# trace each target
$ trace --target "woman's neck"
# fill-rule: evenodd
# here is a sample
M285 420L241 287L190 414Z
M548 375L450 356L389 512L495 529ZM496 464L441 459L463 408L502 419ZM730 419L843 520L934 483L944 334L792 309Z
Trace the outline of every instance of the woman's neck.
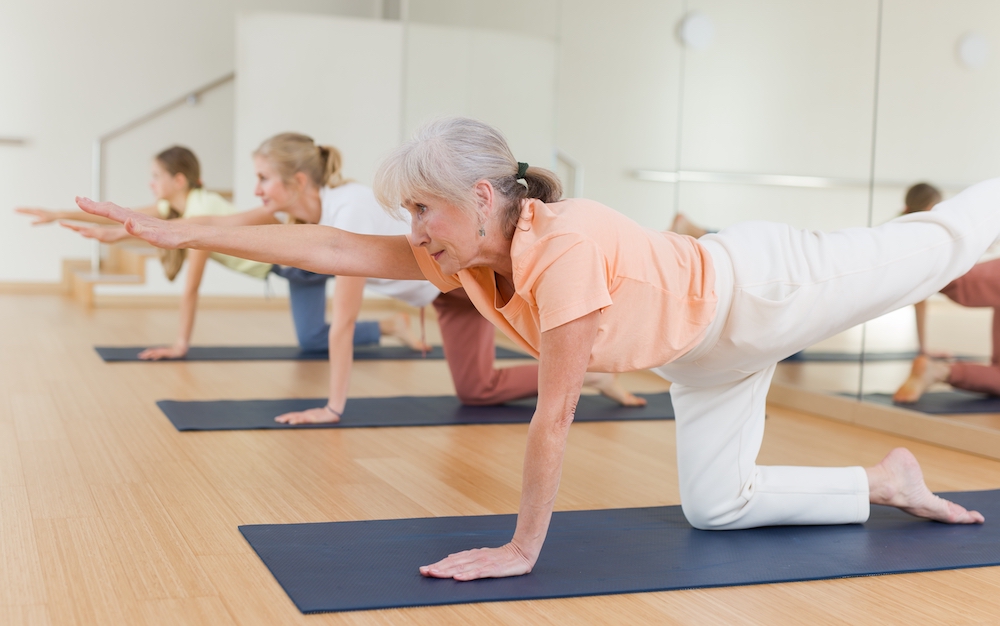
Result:
M179 191L171 196L166 198L170 206L182 215L185 213L188 195L190 191L188 188L182 191Z
M306 222L312 224L318 224L322 216L322 200L320 191L316 186L310 186L302 190L297 200L300 215L304 217Z

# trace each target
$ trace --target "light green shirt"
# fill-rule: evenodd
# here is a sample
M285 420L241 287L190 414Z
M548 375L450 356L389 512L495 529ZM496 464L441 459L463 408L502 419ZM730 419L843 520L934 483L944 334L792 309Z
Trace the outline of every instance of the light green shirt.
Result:
M187 195L185 211L181 217L218 216L229 215L236 212L235 207L218 194L204 189L191 189ZM230 269L261 279L265 278L272 268L271 264L253 261L213 252L210 257ZM157 209L161 218L168 218L170 207L168 200L158 200Z

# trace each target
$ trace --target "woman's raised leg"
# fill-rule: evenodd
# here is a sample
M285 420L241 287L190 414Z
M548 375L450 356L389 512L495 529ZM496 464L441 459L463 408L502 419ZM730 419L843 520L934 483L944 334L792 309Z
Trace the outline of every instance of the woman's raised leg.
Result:
M985 250L1000 236L1000 178L973 186L929 211L910 214L874 228L855 228L826 233L796 229L786 225L755 222L741 224L702 239L716 255L719 247L732 261L734 280L728 323L716 349L704 366L753 373L832 335L896 309L927 298L970 270Z

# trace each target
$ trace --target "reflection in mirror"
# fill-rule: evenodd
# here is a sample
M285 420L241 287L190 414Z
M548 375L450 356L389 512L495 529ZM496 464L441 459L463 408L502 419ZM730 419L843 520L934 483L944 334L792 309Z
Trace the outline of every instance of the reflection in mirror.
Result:
M869 224L879 3L872 0L797 2L793 0L729 0L604 2L596 0L562 0L538 3L411 0L408 7L403 124L404 136L428 117L455 112L492 122L506 132L518 153L557 169L569 194L586 196L614 207L647 227L666 229L680 211L693 222L715 229L753 219L783 222L802 228L828 230ZM777 379L818 389L857 393L862 334L859 327L812 348L805 354L832 353L840 362L797 362L783 367Z
M801 3L790 0L607 3L583 0L562 0L560 15L556 146L581 163L586 172L584 195L608 204L650 228L668 228L679 211L696 224L715 230L745 220L771 220L806 228L827 230L868 224L878 6L871 1ZM813 349L849 355L849 362L784 365L777 379L821 389L856 392L859 378L860 330L833 339Z
M877 191L874 218L878 224L901 212L906 187L923 180L941 189L945 200L972 183L995 176L1000 168L1000 129L995 122L997 103L1000 99L1000 64L990 50L998 45L1000 6L989 2L954 3L941 1L920 4L918 9L903 0L885 0L876 163ZM947 355L987 365L993 354L994 305L988 294L990 286L1000 281L1000 265L984 263L999 255L991 250L961 283L962 292L982 295L974 300L962 296L955 284L925 302L923 349L932 357ZM1000 371L933 359L930 368L923 358L919 369L928 376L902 393L908 400L924 392L951 392L953 388L940 380L949 376L956 386L1000 393ZM867 365L863 384L864 392L893 394L906 381L912 369L909 361ZM909 307L894 314L902 331L896 334L892 349L916 349L918 345L915 308ZM953 419L999 428L993 416L969 415Z

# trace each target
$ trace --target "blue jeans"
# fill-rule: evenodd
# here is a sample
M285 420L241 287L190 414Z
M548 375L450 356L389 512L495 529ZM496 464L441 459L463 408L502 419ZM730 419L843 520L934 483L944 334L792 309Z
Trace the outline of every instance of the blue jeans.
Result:
M289 284L291 310L296 333L300 347L304 351L327 351L329 346L329 325L326 321L326 282L331 276L318 274L297 268L275 265L271 272L288 280ZM356 321L353 342L355 346L377 344L381 335L378 321Z

